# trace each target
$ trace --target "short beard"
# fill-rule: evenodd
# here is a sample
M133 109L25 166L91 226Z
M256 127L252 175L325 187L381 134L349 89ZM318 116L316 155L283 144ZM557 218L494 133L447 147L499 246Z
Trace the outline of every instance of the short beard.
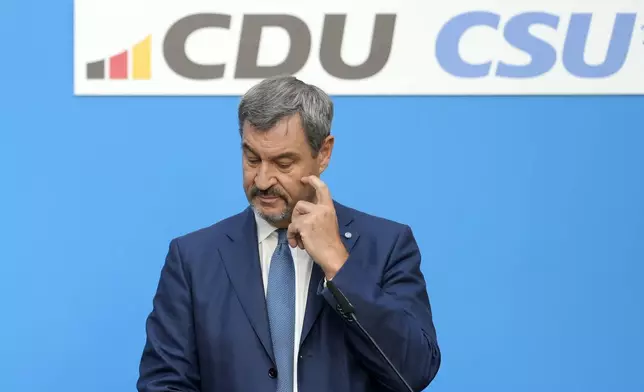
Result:
M278 188L273 187L264 191L260 190L254 185L250 190L250 205L254 212L275 227L281 223L290 221L293 210L288 204L288 197ZM263 213L253 204L252 200L256 197L261 195L270 196L276 196L282 198L286 206L279 214L268 215Z
M263 213L251 202L250 205L254 212L269 223L274 226L278 226L280 223L287 222L291 219L292 213L292 209L287 206L281 213L268 215Z

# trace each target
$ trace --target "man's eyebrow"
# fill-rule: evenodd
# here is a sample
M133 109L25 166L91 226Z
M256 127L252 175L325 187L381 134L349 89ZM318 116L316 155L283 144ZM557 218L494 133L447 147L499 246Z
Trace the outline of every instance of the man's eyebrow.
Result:
M294 152L286 152L271 158L271 160L273 160L288 159L295 160L299 159L299 154L298 154ZM242 143L242 149L252 154L259 156L246 142Z
M286 159L290 159L294 160L299 158L299 155L293 152L287 152L285 153L279 154L279 155L273 158L273 160Z
M242 146L242 149L247 151L253 154L258 155L246 142L243 142L241 148Z

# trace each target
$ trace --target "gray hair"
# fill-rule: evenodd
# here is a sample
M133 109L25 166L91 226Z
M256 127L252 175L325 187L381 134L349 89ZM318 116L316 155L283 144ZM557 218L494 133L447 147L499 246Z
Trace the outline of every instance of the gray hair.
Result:
M298 114L314 156L320 151L323 141L329 136L334 113L333 104L329 96L321 89L313 85L307 84L293 76L278 76L266 79L252 87L242 98L238 110L239 128L240 136L243 132L243 126L247 120L257 130L269 130L277 124L283 118Z

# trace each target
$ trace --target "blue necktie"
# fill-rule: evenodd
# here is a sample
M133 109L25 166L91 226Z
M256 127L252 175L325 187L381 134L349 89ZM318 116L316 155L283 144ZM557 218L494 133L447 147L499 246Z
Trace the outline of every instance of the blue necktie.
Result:
M273 350L277 367L277 392L293 392L293 386L295 307L295 273L293 260L285 229L278 229L278 244L273 254L270 265L267 294L267 306Z

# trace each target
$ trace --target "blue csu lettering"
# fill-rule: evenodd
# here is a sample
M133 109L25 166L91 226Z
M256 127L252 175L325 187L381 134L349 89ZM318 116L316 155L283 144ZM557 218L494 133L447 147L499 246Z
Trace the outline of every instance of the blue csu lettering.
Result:
M623 13L617 14L609 46L603 63L595 65L588 64L584 58L593 14L583 13L572 14L562 53L562 64L569 73L580 78L603 78L613 75L623 67L629 51L637 16L633 13ZM496 76L507 78L533 78L549 72L557 62L558 52L551 44L531 34L530 28L538 24L557 30L560 22L560 16L542 12L529 12L514 16L506 24L503 31L505 40L511 45L529 55L532 60L527 64L518 65L499 61L496 70ZM436 56L441 67L447 72L455 76L465 78L480 78L489 76L493 61L477 64L466 62L459 54L459 43L465 33L473 27L484 26L498 30L501 20L501 15L490 12L471 12L459 15L452 19L442 28L436 43Z

